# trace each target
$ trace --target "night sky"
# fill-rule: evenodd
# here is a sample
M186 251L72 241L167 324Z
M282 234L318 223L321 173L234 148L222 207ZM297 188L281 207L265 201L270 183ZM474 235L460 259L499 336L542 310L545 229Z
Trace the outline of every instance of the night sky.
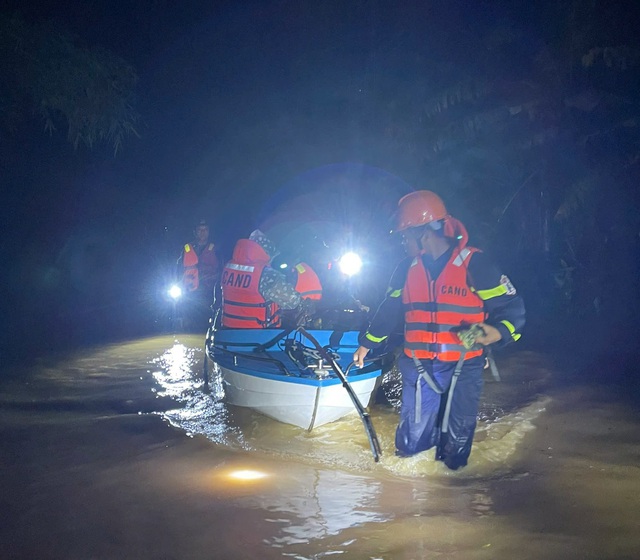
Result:
M89 340L112 336L149 309L139 303L155 291L154 282L176 257L200 216L212 222L212 235L226 256L237 238L259 226L273 229L276 236L309 222L327 222L357 238L383 239L396 199L415 187L439 190L454 213L481 226L473 199L450 196L445 173L432 185L430 162L395 140L399 107L415 107L460 77L508 75L521 79L547 41L564 33L552 16L557 3L457 1L392 2L378 1L229 1L195 2L93 0L81 2L9 2L8 9L17 11L28 23L48 21L75 37L77 45L106 48L134 66L137 72L136 109L140 113L139 138L129 137L116 157L109 146L72 149L62 129L49 136L35 118L2 139L3 241L4 280L9 292L2 309L12 325L3 338L3 355L20 339L35 337L48 349L56 344L42 343L44 326L68 333L71 341L90 331ZM616 39L621 44L635 40L638 20L631 3L618 3L604 12L616 23ZM509 39L508 57L496 47ZM384 284L389 267L378 267ZM490 61L481 69L476 62L480 56ZM94 316L101 325L86 329Z

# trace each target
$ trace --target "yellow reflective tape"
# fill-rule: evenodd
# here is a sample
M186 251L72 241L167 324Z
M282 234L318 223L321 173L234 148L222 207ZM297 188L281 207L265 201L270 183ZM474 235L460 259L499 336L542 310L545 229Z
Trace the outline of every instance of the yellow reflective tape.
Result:
M511 335L513 335L515 331L515 326L514 328L513 324L506 320L502 320L501 323L506 326L506 327L509 331Z
M366 333L365 338L371 341L372 342L377 343L381 342L387 338L387 336L380 337L376 337L370 334L371 333Z
M521 336L521 334L516 333L513 324L506 320L502 320L501 322L509 331L514 341L517 341Z
M301 264L297 264L295 268L300 273L304 273L305 271L305 269L303 265Z
M503 295L507 293L507 289L504 285L500 285L494 288L485 290L477 290L477 294L482 300L486 300Z
M190 252L191 249L189 245L187 243L184 248L185 252Z

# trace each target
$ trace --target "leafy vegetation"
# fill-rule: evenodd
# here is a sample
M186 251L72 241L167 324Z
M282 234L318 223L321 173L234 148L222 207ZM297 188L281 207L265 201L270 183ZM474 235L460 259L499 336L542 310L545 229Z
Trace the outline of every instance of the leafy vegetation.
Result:
M52 134L59 128L66 128L68 141L76 148L81 145L91 147L100 142L110 145L115 153L119 151L125 138L136 134L138 115L134 107L134 92L137 78L134 69L124 61L104 49L82 47L75 44L72 38L50 26L28 24L16 15L0 16L0 59L4 68L3 79L0 89L0 125L6 133L14 131L33 115L40 118L44 125L44 130Z

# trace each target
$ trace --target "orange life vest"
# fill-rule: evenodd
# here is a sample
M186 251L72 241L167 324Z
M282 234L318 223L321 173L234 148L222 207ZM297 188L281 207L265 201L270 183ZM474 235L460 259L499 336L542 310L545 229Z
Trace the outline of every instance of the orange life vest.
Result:
M294 288L300 294L302 298L314 300L320 300L322 297L322 286L318 276L314 270L307 263L298 263L295 267L297 274L297 280Z
M420 359L436 359L449 362L459 360L465 349L455 333L455 329L465 325L481 322L486 319L482 300L472 291L467 282L467 269L470 257L477 249L469 247L455 249L446 265L436 280L432 280L420 256L415 258L409 269L402 296L405 312L405 354ZM465 360L482 355L481 350L466 350Z
M215 247L214 243L209 243L201 253L199 258L192 244L185 244L183 252L183 265L184 269L183 280L183 284L188 291L196 291L200 286L201 281L200 274L200 268L203 268L202 273L203 278L202 280L206 285L207 280L211 280L216 272L217 266L217 258L215 254Z
M183 265L184 269L183 280L183 284L188 291L194 291L198 289L199 285L198 262L198 257L192 245L190 244L185 244L183 252Z
M272 302L267 302L258 290L263 270L269 263L270 259L268 255L258 243L247 239L241 239L236 244L231 261L226 264L223 270L221 285L223 298L222 313L222 326L230 328L259 328L278 327L280 323L277 305Z

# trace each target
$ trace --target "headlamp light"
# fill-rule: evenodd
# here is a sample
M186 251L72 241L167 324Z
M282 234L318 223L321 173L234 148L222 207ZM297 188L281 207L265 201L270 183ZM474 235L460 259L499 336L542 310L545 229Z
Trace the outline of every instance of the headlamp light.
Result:
M344 255L339 259L338 264L340 268L341 272L348 276L352 276L359 273L362 267L362 261L360 257L356 253L350 252Z

